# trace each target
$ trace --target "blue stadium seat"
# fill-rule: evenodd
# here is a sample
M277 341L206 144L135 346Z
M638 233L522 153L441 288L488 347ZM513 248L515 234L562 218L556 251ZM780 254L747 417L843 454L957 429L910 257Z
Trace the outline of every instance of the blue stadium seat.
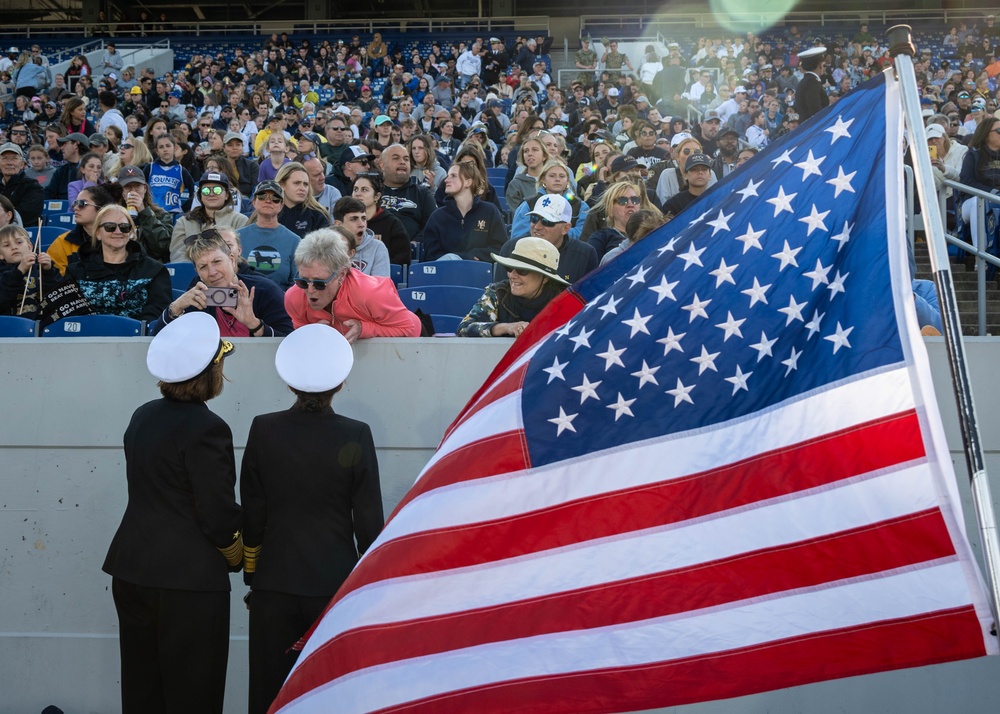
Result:
M492 185L496 186L498 181L500 182L500 186L502 186L507 174L507 167L494 167L492 168L487 168L486 171L488 180Z
M0 338L25 337L36 337L38 334L38 323L33 320L16 316L0 316Z
M394 264L390 264L390 277L397 288L401 287L405 287L404 274L402 265Z
M41 227L41 247L44 252L58 237L67 232L67 229L63 227L47 226ZM37 227L26 228L29 238L33 243L39 230Z
M452 334L456 332L464 316L434 314L430 316L436 334Z
M64 232L75 226L75 218L73 214L60 213L58 214L43 214L43 221L46 226L62 227Z
M409 310L414 311L418 309L428 314L455 315L467 315L475 303L483 295L483 290L465 286L443 285L434 285L417 288L408 287L399 291L400 299Z
M43 207L43 215L60 214L72 212L68 200L45 200Z
M172 289L186 291L190 286L192 280L196 274L193 264L189 262L172 262L165 265L170 276Z
M468 260L456 261L446 260L419 263L410 267L408 273L407 287L417 287L433 285L448 285L465 286L483 289L492 282L493 264L488 262Z
M144 325L142 321L130 318L112 315L86 315L74 317L64 318L44 328L42 332L42 337L124 337L141 336L144 332Z

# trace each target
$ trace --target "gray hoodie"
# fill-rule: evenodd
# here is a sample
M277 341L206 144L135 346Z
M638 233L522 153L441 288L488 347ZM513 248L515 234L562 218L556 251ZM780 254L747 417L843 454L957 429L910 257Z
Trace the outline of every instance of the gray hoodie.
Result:
M375 238L373 231L368 228L352 259L352 266L367 274L378 277L390 277L390 263L388 250L384 243Z

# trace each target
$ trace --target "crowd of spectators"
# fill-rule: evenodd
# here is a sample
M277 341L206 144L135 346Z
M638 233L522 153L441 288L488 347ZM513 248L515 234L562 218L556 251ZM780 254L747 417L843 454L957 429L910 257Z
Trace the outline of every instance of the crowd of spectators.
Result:
M662 57L652 44L634 57L606 38L600 57L585 36L574 56L575 73L560 87L548 53L552 38L480 36L432 45L429 54L374 36L294 40L275 33L257 49L236 47L230 54L198 55L164 75L126 65L110 41L98 67L78 55L64 73L54 73L38 45L22 52L13 46L0 61L0 192L0 225L38 226L45 200L68 200L76 223L38 261L77 282L105 279L128 284L128 300L99 299L101 311L166 321L189 309L210 309L198 295L225 281L240 292L238 305L215 309L226 334L271 335L287 332L289 312L256 322L254 281L265 278L292 297L296 309L336 304L314 297L323 291L378 292L374 305L399 319L376 284L390 275L390 266L417 258L489 260L512 253L521 237L542 237L557 247L561 260L558 275L572 282L631 245L628 222L638 211L647 226L669 220L764 147L892 62L887 49L861 24L851 37L808 36L794 26L758 35L707 34L688 44L669 42ZM1000 188L1000 134L994 133L1000 32L991 15L975 25L948 27L936 52L922 49L914 59L938 178L960 178L978 187ZM306 261L316 275L302 280L299 246L317 231L347 243L349 268L336 256ZM174 299L150 264L194 260L198 275L183 296ZM364 325L364 299L348 326L332 312L325 318L353 338L386 333ZM19 253L0 263L3 280L19 286L32 280ZM230 235L228 257L198 244ZM143 278L130 278L122 264L143 265ZM227 263L211 276L206 255ZM119 250L119 232L132 239Z

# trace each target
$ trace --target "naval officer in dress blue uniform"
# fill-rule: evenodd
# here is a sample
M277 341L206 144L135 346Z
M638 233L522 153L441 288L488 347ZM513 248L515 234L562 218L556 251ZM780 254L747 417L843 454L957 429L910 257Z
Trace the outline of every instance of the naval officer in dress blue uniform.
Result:
M192 313L170 323L152 340L147 353L147 368L158 381L162 397L137 408L124 435L128 504L102 568L112 576L112 591L119 620L122 710L126 714L222 714L230 634L230 572L238 571L242 560L242 510L235 500L236 469L230 427L205 404L223 390L223 359L234 350L231 342L221 340L216 319L204 313Z
M297 398L289 410L256 417L252 424L241 466L240 491L244 510L244 580L253 589L247 600L249 608L249 714L265 714L298 657L299 643L381 530L384 523L377 458L369 425L335 413L330 405L353 366L352 348L340 332L326 325L312 324L296 329L279 344L275 360L277 372Z

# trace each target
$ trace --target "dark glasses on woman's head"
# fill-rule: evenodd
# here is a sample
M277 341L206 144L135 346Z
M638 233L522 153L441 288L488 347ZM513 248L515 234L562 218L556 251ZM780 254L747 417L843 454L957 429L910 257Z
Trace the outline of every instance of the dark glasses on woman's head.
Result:
M225 191L224 187L217 185L213 186L205 186L201 187L200 192L201 194L206 196L211 195L222 195Z
M122 233L127 234L131 232L132 228L131 224L127 222L122 223L106 222L100 224L100 228L109 233L114 233L116 229Z
M633 205L637 206L640 205L641 201L640 197L636 196L622 196L615 199L615 203L620 206Z
M206 240L223 239L223 237L219 231L215 228L209 228L200 232L200 233L187 236L184 241L184 245L188 246L192 244L197 240Z
M331 283L336 281L338 274L335 273L325 280L310 280L299 278L293 279L296 286L303 290L307 290L310 285L317 291L323 291Z
M541 222L544 227L550 228L559 224L556 222L545 219L540 216L536 215L530 215L530 220L531 224L535 224Z

